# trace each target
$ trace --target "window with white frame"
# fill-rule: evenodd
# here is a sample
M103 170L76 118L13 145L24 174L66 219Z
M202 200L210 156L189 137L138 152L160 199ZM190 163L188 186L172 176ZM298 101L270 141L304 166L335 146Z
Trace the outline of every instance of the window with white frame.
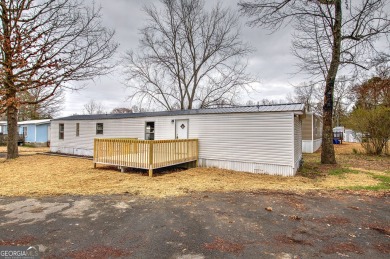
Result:
M99 134L103 134L103 123L96 123L96 134L98 135Z
M64 139L64 124L59 124L59 139Z
M145 140L154 140L155 136L155 123L153 122L146 122L145 127Z

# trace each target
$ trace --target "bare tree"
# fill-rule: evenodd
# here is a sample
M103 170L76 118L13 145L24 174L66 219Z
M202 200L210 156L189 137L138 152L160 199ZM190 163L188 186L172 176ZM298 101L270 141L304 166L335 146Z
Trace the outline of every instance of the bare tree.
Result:
M218 4L209 12L204 9L204 0L160 0L163 7L160 11L154 6L145 7L145 11L148 16L148 24L140 30L141 37L139 50L135 52L128 52L125 58L126 72L128 76L128 85L134 92L129 99L138 98L139 103L153 104L168 110L181 109L189 109L197 107L207 107L224 103L235 103L241 90L249 86L249 83L253 81L245 72L246 65L243 61L246 55L251 52L251 48L239 38L238 18L236 14Z
M102 114L104 113L104 109L102 104L99 102L94 101L96 100L91 99L89 102L84 105L84 114L92 115L93 114Z
M132 112L134 113L149 112L156 111L154 110L149 108L149 109L144 108L140 106L134 105L131 108Z
M304 103L307 111L312 111L318 113L317 109L319 105L320 102L321 104L321 98L318 98L319 94L318 94L321 90L321 86L313 82L305 82L299 85L295 86L294 87L294 94L292 95L290 94L286 97L289 102L298 103Z
M346 76L342 76L337 78L334 88L333 109L332 118L332 122L333 127L340 126L340 122L342 122L347 116L351 109L353 102L353 91L352 91L355 79L344 77Z
M374 75L383 79L386 78L390 78L390 55L389 53L381 52L373 59L371 63L374 68Z
M324 84L320 82L320 83L309 82L307 83L303 83L299 85L294 87L294 95L288 95L287 97L288 101L293 102L297 102L305 104L307 110L315 113L321 116L323 115L323 100ZM332 127L339 126L339 121L346 116L350 108L353 101L352 98L352 92L353 80L344 76L340 76L342 77L338 77L335 83L334 91L333 106Z
M91 79L96 76L106 74L113 67L108 61L118 46L112 42L114 33L101 26L100 9L86 7L81 0L0 0L0 97L0 112L7 112L9 139L7 147L7 159L18 157L17 140L18 109L20 105L41 103L52 97L58 89L65 87L71 88L70 81L75 81ZM26 93L43 87L45 94L32 101L28 98L24 98Z
M129 113L133 113L132 109L131 109L124 107L116 107L118 108L114 108L111 112L111 114L118 114Z
M48 95L47 91L52 91L41 86L41 88L36 88L26 92L20 93L24 95L24 97L22 97L24 104L19 107L18 116L18 120L28 120L41 119L54 118L62 110L65 99L64 96L64 90L61 88L56 91L51 97L41 102L36 102L44 96ZM29 105L27 102L33 103Z
M386 9L388 0L364 0L354 1L332 0L312 0L304 1L282 0L263 0L261 1L241 1L239 4L243 12L253 18L251 24L274 30L278 29L287 23L291 23L295 29L293 44L293 53L302 61L299 67L314 77L321 78L325 83L323 114L323 137L321 159L321 163L332 164L336 163L334 148L332 142L332 123L334 88L337 75L340 69L350 65L355 68L366 69L367 57L373 54L377 54L373 44L382 36L389 33L390 21Z

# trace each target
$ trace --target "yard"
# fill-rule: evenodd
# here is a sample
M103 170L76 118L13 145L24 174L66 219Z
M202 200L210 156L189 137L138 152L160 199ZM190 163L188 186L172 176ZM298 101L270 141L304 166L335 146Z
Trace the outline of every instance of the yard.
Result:
M329 190L373 191L388 192L390 188L390 156L373 157L362 154L359 144L347 143L335 146L339 165L332 166L320 164L320 153L304 155L304 165L296 177L285 177L253 174L212 168L170 169L156 172L156 177L149 178L146 171L129 170L124 174L112 167L100 165L94 170L92 161L87 159L44 155L39 153L49 149L20 147L20 156L17 160L6 161L4 157L5 147L0 147L0 175L1 179L0 196L44 196L69 194L74 195L119 194L130 194L142 196L158 197L181 196L196 192L254 192L266 190L278 191L305 192L316 190L331 191Z

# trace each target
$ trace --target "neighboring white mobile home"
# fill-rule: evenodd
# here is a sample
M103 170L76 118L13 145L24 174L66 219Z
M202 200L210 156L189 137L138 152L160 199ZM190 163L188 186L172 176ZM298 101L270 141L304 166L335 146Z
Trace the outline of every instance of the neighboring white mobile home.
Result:
M305 153L313 153L317 151L320 147L322 143L322 121L321 117L312 112L307 112L305 117L302 122L302 152Z
M355 132L351 129L348 129L343 126L340 126L333 128L333 130L334 133L337 133L335 132L342 133L342 141L345 142L350 142L355 143L360 142L361 138L361 132L360 134Z
M248 172L291 176L295 174L300 164L302 157L302 119L304 115L304 104L289 104L285 105L277 105L190 110L122 114L77 115L53 120L51 124L51 151L55 152L93 156L93 142L95 138L137 138L141 140L185 139L190 138L199 140L199 166L206 167L215 167Z

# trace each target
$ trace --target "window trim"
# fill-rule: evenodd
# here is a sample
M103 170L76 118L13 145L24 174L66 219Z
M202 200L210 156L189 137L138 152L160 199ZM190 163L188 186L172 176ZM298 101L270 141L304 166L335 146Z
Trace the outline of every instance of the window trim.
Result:
M145 132L144 139L147 140L155 140L155 121L145 121L145 127L144 134ZM153 123L153 127L151 131L149 132L147 132L147 127L148 123ZM150 139L147 138L147 134L148 135L153 137Z
M64 123L60 123L59 126L59 139L62 140L64 139L65 125ZM61 131L61 127L62 125L62 129Z
M103 135L104 133L104 123L96 123L96 135ZM100 129L102 130L98 129L98 127L100 124L102 128Z

